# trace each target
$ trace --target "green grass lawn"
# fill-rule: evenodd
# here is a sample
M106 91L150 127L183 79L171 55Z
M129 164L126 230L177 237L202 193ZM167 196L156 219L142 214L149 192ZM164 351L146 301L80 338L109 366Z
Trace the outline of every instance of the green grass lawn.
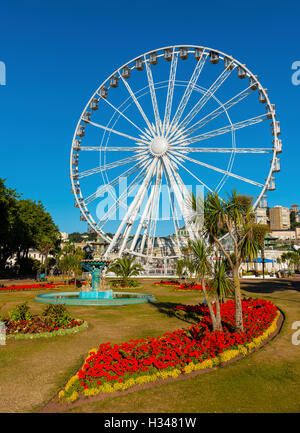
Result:
M175 412L300 412L300 346L294 346L291 342L292 331L291 324L300 319L300 279L264 281L243 281L243 292L249 296L261 297L272 300L284 311L286 318L282 331L273 341L259 351L241 360L209 373L119 396L99 401L88 400L86 404L69 410L76 412ZM33 340L8 340L6 346L0 346L0 412L35 412L42 408L49 400L79 368L89 349L108 341L114 343L136 338L160 335L165 332L188 326L187 323L167 313L170 306L180 303L199 303L200 295L196 292L176 292L170 288L155 286L149 281L141 281L142 286L131 291L151 293L157 298L157 304L141 304L116 307L67 307L73 316L89 321L89 328L75 335ZM11 309L18 303L28 301L34 313L40 313L45 306L32 301L40 291L28 291L19 293L0 293L1 314Z

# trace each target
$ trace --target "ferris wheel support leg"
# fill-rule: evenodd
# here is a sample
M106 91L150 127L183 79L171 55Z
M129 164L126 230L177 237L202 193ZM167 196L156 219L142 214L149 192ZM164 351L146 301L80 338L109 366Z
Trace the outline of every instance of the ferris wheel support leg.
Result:
M178 175L176 181L173 175L173 172L175 176L176 175L176 171L174 169L172 174L171 166L168 159L164 156L163 155L163 160L166 171L168 175L175 194L178 204L184 220L190 236L193 241L195 238L194 233L188 220L185 210L186 205L185 201L185 197L187 199L187 195L186 197L182 193L178 185L178 179L177 181L178 177L183 185L183 183Z
M117 241L126 223L128 223L129 219L131 219L133 212L133 208L134 210L136 206L139 201L141 196L144 196L145 193L150 180L153 174L154 169L157 162L154 158L151 164L147 174L136 196L129 207L127 212L125 216L115 234L111 243L107 249L104 257L108 257L109 253L111 252Z
M130 218L130 222L127 222L127 226L124 233L122 242L119 253L119 256L121 256L126 246L127 241L133 225L136 220L137 216L138 213L142 205L145 195L152 180L154 170L153 170L150 175L149 180L145 185L142 192L139 196L135 205L133 208L133 212Z
M158 163L157 170L157 174L155 182L155 184L152 189L146 205L139 224L137 229L133 240L131 245L130 250L133 251L136 245L139 236L143 225L147 214L152 202L157 188L161 181L161 165L162 164Z

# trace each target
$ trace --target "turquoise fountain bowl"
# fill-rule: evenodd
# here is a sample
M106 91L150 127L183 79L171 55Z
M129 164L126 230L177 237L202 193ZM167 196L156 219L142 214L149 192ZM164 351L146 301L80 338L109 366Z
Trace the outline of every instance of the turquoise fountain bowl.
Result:
M150 294L127 292L115 292L111 290L107 291L95 291L72 292L66 292L48 293L40 294L33 300L40 303L53 304L76 305L94 306L116 306L152 302L156 301L155 297Z

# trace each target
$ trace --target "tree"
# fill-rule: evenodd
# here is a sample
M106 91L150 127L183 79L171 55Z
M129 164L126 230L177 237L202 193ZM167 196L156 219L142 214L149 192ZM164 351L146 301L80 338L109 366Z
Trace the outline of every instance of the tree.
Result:
M289 271L292 272L294 272L296 267L299 265L300 259L300 254L299 256L298 252L288 252L281 255L281 260L283 263L287 263Z
M186 257L177 260L176 265L176 273L179 277L180 279L183 275L185 280L188 275L189 280L194 272L194 267L193 262Z
M15 190L6 187L5 183L5 179L0 179L0 222L1 220L0 229L0 271L4 271L8 258L12 257L15 251L15 246L13 241L14 237L14 230L16 227L16 220L18 205L17 199L20 197Z
M55 247L55 243L54 240L49 237L44 236L39 242L38 247L38 248L41 253L44 257L45 272L45 276L47 279L48 256L54 248Z
M255 254L255 242L253 238L253 231L254 215L252 211L252 200L247 196L239 195L234 191L228 196L227 200L221 200L216 193L209 193L204 201L204 232L207 238L221 251L228 262L232 270L235 293L235 326L237 332L243 332L243 324L242 303L239 276L239 269L243 259L247 256L251 259ZM235 261L233 261L230 252L226 250L224 245L220 239L220 234L225 231L233 244L233 250Z
M48 237L54 240L55 246L58 246L59 240L59 232L58 228L54 223L50 214L45 209L41 202L37 202L27 199L21 199L19 195L14 190L10 189L5 186L4 180L0 179L0 217L1 221L0 230L0 271L4 270L8 259L15 256L17 264L24 258L28 258L28 253L30 248L37 248L43 238Z
M220 301L220 303L222 303L226 297L233 296L234 294L234 287L230 279L227 277L226 272L226 266L225 261L221 261L217 260L215 264L214 270L213 277L209 284L211 288L215 289Z
M74 272L75 282L75 289L76 287L76 282L77 278L76 277L81 271L81 262L84 258L85 254L80 248L75 248L75 245L69 242L68 242L60 252L58 256L58 265L59 269L63 272L63 274L67 276L67 283L69 283L71 272Z
M255 242L257 243L261 251L262 264L263 274L263 280L265 277L265 240L266 234L270 232L270 227L266 224L254 224L253 229L253 234Z
M129 258L125 256L122 260L122 258L117 258L110 266L108 270L109 271L114 273L118 276L122 278L122 282L124 286L127 286L130 277L138 275L143 269L141 265L139 264L134 264L135 258Z
M202 288L205 295L206 300L209 310L213 328L214 331L222 331L221 315L220 310L220 305L219 301L218 294L216 294L216 315L214 312L213 306L209 295L207 291L207 279L211 272L212 271L210 259L212 253L212 249L210 246L206 246L204 242L200 239L198 239L192 242L191 241L191 246L193 257L194 268L196 273L196 279L201 282Z

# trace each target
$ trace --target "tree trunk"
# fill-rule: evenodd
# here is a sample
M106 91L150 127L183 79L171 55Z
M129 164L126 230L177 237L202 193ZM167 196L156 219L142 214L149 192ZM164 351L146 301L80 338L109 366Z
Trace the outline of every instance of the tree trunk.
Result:
M209 299L206 288L205 284L205 280L203 278L201 282L201 283L205 296L206 300L209 310L212 322L213 330L214 331L218 330L217 327L218 329L216 318L213 309L213 307Z
M47 273L48 259L48 255L46 252L45 257L45 280L47 280Z
M217 331L223 331L221 317L220 304L218 294L216 296L216 319Z
M265 260L264 249L264 245L262 245L262 249L261 253L262 257L262 267L263 275L263 279L265 279Z
M242 304L241 297L240 284L238 272L239 268L239 264L236 264L233 269L233 276L235 292L235 326L236 332L244 332L243 323Z

